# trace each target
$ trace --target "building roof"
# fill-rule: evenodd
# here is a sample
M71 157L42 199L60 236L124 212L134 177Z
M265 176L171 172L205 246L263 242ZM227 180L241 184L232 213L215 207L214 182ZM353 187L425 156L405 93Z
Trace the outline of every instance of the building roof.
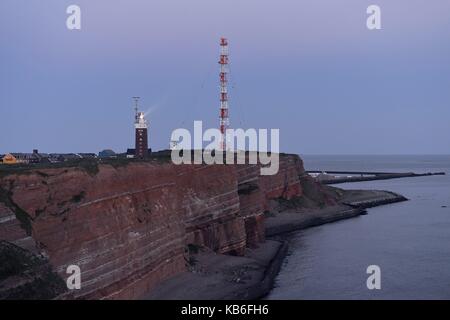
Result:
M50 158L60 158L70 160L83 158L79 155L74 153L61 154L57 153L52 153L51 155L50 153Z
M4 159L16 159L16 158L13 154L9 153L7 154L6 154L1 158Z
M33 154L31 153L9 153L12 155L17 159L26 160L33 158Z
M25 160L36 159L47 158L49 155L45 153L9 153L12 155L16 158Z
M118 155L112 150L110 149L105 149L105 150L100 151L98 155L100 157L113 157Z
M129 155L135 155L135 148L128 148L126 154ZM152 150L150 147L148 150L149 154L150 152L151 154Z
M78 155L82 158L96 158L97 156L97 154L93 153L77 153L77 155Z

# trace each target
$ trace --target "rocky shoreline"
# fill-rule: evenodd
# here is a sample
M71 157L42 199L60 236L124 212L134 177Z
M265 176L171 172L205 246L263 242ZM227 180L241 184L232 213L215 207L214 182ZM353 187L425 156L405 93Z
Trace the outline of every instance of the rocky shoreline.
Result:
M340 220L352 218L366 213L365 208L408 200L401 195L387 191L371 190L347 190L335 189L342 193L339 204L322 208L294 210L284 210L266 217L266 232L267 240L255 249L248 248L243 257L225 255L207 251L203 251L194 255L195 264L189 271L177 276L162 283L149 294L140 298L151 300L178 300L182 299L197 300L221 300L226 299L249 300L260 299L267 295L273 287L274 281L281 267L288 250L288 233Z
M287 242L283 242L271 240L267 240L257 248L253 249L247 248L245 256L233 256L216 253L203 248L195 257L195 261L188 272L183 273L165 281L152 290L149 294L140 298L146 300L252 300L261 298L271 290L274 279L277 275L288 249Z

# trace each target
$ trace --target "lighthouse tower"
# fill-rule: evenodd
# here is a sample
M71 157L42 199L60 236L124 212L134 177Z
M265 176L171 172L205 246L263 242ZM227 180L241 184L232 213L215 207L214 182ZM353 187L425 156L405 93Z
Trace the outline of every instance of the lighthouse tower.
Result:
M138 111L138 101L139 97L134 97L135 103L135 158L142 159L148 157L148 125L143 112Z

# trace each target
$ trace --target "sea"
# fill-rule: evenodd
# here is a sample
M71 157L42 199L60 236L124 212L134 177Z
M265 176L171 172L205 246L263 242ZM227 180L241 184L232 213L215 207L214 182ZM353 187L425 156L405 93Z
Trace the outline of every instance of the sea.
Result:
M410 172L422 173L429 172L446 172L448 175L430 176L339 184L334 186L346 189L375 189L392 191L406 196L409 201L382 206L368 209L368 215L340 221L292 233L289 238L289 252L275 281L275 286L266 299L444 299L450 299L450 155L401 155L383 156L377 155L319 156L307 155L302 157L307 170Z

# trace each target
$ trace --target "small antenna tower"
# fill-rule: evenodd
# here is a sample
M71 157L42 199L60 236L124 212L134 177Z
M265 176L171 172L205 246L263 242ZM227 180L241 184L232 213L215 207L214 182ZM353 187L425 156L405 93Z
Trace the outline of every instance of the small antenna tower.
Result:
M138 120L138 105L140 97L136 96L132 97L134 101L135 105L134 107L135 111L135 121L137 124Z

